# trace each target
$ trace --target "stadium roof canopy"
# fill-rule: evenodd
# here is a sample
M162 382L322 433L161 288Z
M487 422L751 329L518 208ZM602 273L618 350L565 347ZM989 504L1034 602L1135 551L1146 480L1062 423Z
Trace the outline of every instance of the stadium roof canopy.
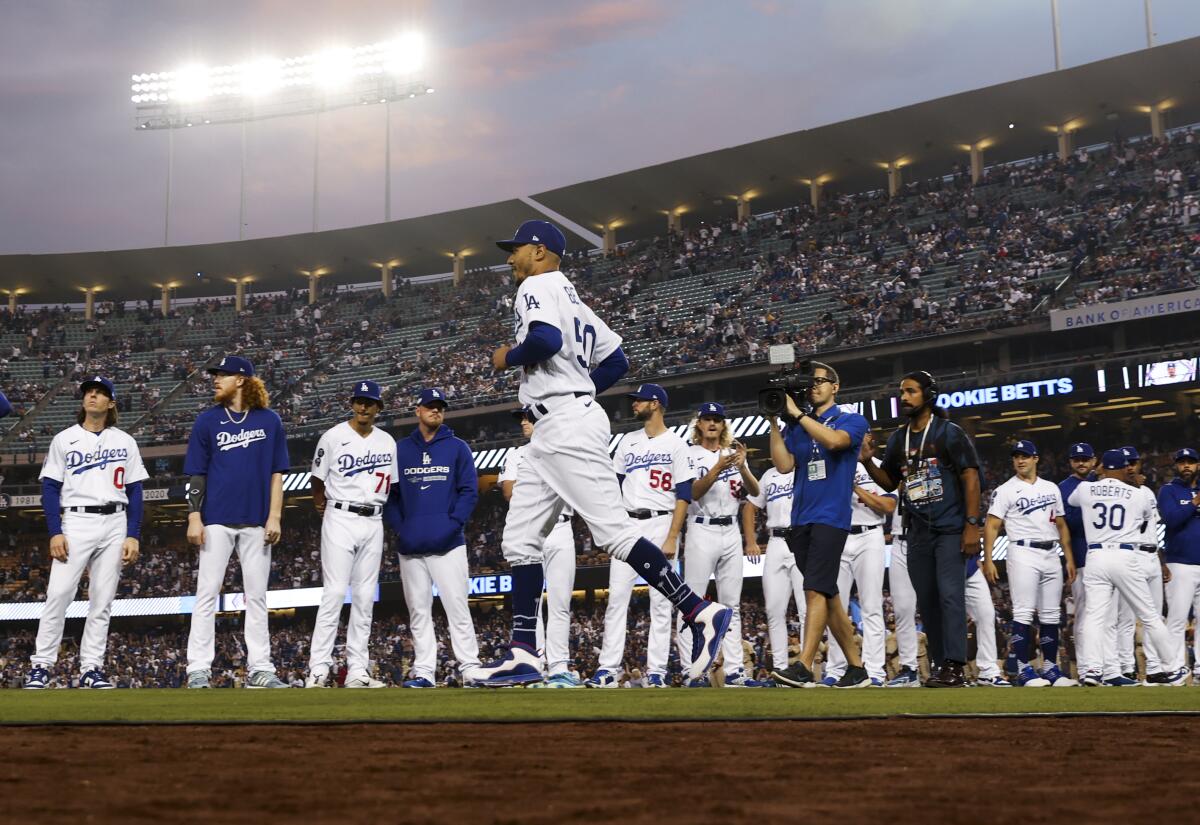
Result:
M559 188L530 197L591 232L616 224L620 241L663 233L668 210L685 209L685 225L733 217L735 197L749 194L755 213L798 203L809 198L804 180L821 179L838 192L855 192L885 187L884 163L902 162L907 180L947 173L954 165L967 163L967 145L986 142L986 163L1014 160L1056 150L1055 127L1068 125L1078 146L1150 132L1148 106L1165 105L1170 126L1200 122L1200 37L1100 61ZM398 261L397 271L409 277L448 272L451 253L467 251L469 266L501 264L504 256L491 242L508 234L521 220L538 216L533 208L517 199L457 211L353 228L215 244L82 253L0 256L0 289L22 289L29 303L79 301L82 287L104 286L101 296L137 300L157 296L160 283L178 283L177 298L231 294L228 278L250 276L257 292L306 285L301 274L323 269L326 283L364 282L379 277L375 265ZM587 248L584 238L567 233L572 248Z

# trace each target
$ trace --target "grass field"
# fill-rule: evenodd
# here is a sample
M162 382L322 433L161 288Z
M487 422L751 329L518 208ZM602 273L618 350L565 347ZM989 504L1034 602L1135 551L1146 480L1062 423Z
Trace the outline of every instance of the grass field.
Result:
M1062 689L1035 690L980 688L952 691L914 690L604 690L501 690L253 691L232 689L200 691L150 689L105 691L60 690L0 692L0 724L93 723L282 723L571 721L617 719L635 721L836 718L924 715L1200 712L1200 689L1188 688Z

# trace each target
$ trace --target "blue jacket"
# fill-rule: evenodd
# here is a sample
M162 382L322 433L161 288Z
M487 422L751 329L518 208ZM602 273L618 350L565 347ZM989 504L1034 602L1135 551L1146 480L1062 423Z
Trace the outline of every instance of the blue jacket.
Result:
M1064 509L1064 519L1069 529L1073 557L1077 568L1085 567L1087 546L1081 508L1067 504L1070 496L1082 481L1077 476L1072 474L1059 483ZM1087 481L1097 480L1095 474L1089 474Z
M478 501L478 479L470 447L444 424L427 443L417 428L408 437L397 441L397 456L400 482L392 488L383 515L386 525L397 534L399 553L406 555L440 554L465 544L464 527Z
M1158 496L1158 507L1165 526L1166 542L1164 561L1171 563L1200 564L1200 512L1191 500L1200 489L1184 484L1178 477L1160 488Z

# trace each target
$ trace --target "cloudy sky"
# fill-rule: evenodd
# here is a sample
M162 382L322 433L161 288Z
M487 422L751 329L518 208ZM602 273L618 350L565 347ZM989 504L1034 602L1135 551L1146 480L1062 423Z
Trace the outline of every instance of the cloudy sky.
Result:
M1050 0L485 0L315 2L311 0L0 0L0 254L156 246L162 243L167 133L134 131L129 86L132 73L169 70L190 63L226 64L257 56L288 57L336 46L375 43L410 28L425 32L430 51L425 77L437 94L392 106L394 219L499 200L1052 70ZM172 244L236 240L238 228L239 127L210 125L176 133ZM249 131L246 237L307 232L311 226L312 117L257 123ZM376 223L383 218L383 106L347 109L321 118L321 229ZM1060 0L1065 67L1140 49L1146 44L1142 0ZM1199 0L1153 0L1154 27L1159 44L1200 35Z

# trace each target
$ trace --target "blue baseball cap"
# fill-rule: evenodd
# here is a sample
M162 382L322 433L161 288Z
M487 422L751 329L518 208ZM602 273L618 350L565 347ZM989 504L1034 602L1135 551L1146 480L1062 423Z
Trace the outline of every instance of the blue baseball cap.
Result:
M1018 440L1013 446L1010 452L1011 456L1021 454L1028 456L1035 457L1039 455L1037 448L1032 441L1026 440Z
M530 418L530 406L523 406L513 410L510 414L518 421L524 421Z
M1119 469L1123 469L1129 465L1130 461L1123 449L1111 449L1104 452L1102 459L1103 467L1110 470Z
M717 402L706 402L700 406L697 412L699 417L710 416L717 416L722 418L726 418L726 414L724 406Z
M1185 447L1178 450L1174 453L1174 461L1189 460L1196 461L1200 461L1200 454L1194 449L1189 447Z
M517 247L528 244L540 244L561 257L566 251L566 239L561 230L553 224L543 220L530 220L524 222L518 228L512 239L495 242L503 250L511 252Z
M1120 447L1121 452L1123 452L1130 463L1140 460L1140 456L1136 448L1129 446Z
M1091 445L1082 442L1071 445L1069 449L1069 458L1074 459L1090 459L1095 457L1095 452Z
M211 374L224 373L241 375L252 377L255 373L253 365L249 360L239 356L233 355L226 355L215 365L208 368L207 372Z
M417 405L428 407L435 403L441 403L444 407L448 405L443 391L437 388L426 388L421 391L417 400Z
M644 401L657 400L664 409L668 406L668 395L664 388L658 384L648 383L639 385L635 391L626 394L627 398Z
M115 400L115 388L113 382L107 378L99 376L95 376L81 382L79 390L81 396L85 394L87 390L93 387L99 388L107 394L109 398Z
M382 393L380 385L376 382L368 380L361 380L354 385L351 394L351 399L363 398L375 401L382 404Z

